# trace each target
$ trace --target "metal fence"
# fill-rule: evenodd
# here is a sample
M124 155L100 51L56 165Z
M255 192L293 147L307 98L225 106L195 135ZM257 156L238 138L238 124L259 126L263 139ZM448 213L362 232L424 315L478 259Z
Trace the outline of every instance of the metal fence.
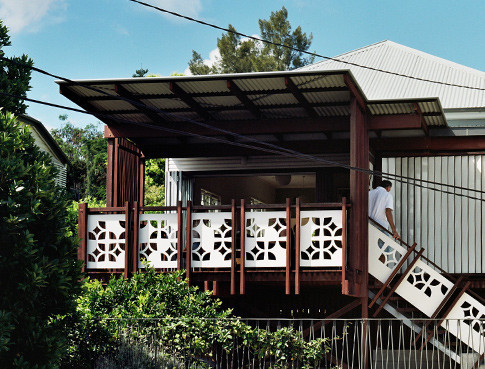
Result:
M474 325L464 321L366 319L351 319L326 321L306 319L111 319L93 321L87 337L76 343L82 359L93 368L100 369L129 368L313 368L403 369L462 368L469 369L482 367L485 344L482 321L476 320ZM480 331L481 342L468 342L451 334L445 327L449 325L458 326L466 323L467 327L474 327ZM473 339L474 335L468 334L469 339Z

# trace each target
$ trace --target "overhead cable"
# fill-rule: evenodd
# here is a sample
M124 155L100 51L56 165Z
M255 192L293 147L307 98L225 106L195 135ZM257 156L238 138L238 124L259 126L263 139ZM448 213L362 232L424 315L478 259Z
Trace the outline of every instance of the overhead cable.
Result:
M105 117L120 123L126 123L157 130L162 130L171 133L180 134L193 137L206 139L212 141L250 149L289 157L315 161L325 164L329 162L333 165L368 174L372 174L387 179L392 179L404 184L438 192L445 194L452 195L485 202L485 199L440 189L416 183L417 182L430 182L439 186L484 194L485 191L445 184L392 174L373 170L354 167L344 164L323 159L315 156L302 154L310 158L304 158L287 152L269 149L257 146L236 142L221 138L203 135L191 132L183 131L148 123L138 122L113 117L109 114L97 113L96 114L83 110L43 101L14 95L6 93L0 91L0 95L6 96L53 107L65 109L89 115ZM414 182L412 183L406 180L395 178L397 177L405 178Z
M291 46L256 37L210 23L172 11L138 0L127 0L135 3L181 18L185 19L189 21L198 23L202 25L234 34L246 38L284 48L306 54L312 56L340 63L342 63L365 69L387 74L415 80L454 87L469 89L474 90L485 91L485 88L471 86L451 83L423 78L409 75L373 67L353 62L343 60L332 57L325 56L315 52L311 52Z

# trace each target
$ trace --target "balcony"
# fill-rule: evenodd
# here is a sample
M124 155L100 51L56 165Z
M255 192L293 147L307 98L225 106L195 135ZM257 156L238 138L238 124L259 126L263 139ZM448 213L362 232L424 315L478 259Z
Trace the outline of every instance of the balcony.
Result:
M90 275L104 277L110 274L122 274L127 277L134 272L151 266L162 272L184 269L189 282L216 281L229 282L230 294L245 293L245 282L283 282L288 295L293 285L297 295L302 282L340 283L342 266L345 262L348 206L344 198L341 203L301 203L298 198L293 205L288 198L285 204L247 205L244 199L237 203L234 199L230 205L208 206L196 206L189 202L187 206L163 207L149 207L126 203L124 207L89 208L86 204L81 204L79 210L79 234L80 240L79 257L84 263L85 271Z

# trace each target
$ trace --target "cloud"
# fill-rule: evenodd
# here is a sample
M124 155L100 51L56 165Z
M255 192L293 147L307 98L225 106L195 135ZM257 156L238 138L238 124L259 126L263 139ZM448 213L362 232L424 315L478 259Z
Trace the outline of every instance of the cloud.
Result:
M66 5L65 0L0 0L0 17L12 33L18 33L24 30L31 32L35 32L39 29L41 21L47 18L53 22L58 22L62 19L59 12L65 9Z
M114 31L120 35L125 36L129 35L129 32L127 28L119 24L115 24L113 27Z
M216 49L211 50L209 54L209 59L205 59L203 60L204 64L209 66L210 67L211 67L216 63L219 61L221 56L218 48L214 48ZM183 73L187 76L192 75L188 66ZM258 48L262 48L263 44L259 40L256 44ZM242 43L251 39L244 37L240 39ZM260 36L254 33L251 37L260 38Z
M211 67L217 62L220 60L220 53L218 48L216 48L209 52L209 59L205 59L203 60L204 64L209 66L210 67ZM188 66L184 71L183 73L187 76L193 75L192 74Z
M147 2L157 7L191 17L198 17L202 9L202 5L201 0L152 0ZM165 13L161 13L155 9L151 9L157 12L172 20L182 20L179 18L177 18L172 15Z

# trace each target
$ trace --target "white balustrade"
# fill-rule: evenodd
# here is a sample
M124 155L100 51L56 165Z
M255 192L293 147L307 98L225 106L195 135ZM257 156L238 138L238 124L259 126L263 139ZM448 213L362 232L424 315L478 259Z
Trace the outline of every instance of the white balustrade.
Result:
M121 214L99 214L97 215L88 215L87 226L87 240L86 244L87 250L86 268L91 269L116 268L125 268L125 247L126 243L125 236L125 215Z
M286 212L282 211L275 211L271 212L247 212L245 215L245 229L246 233L245 254L245 266L249 268L282 267L286 267L286 259L287 235L288 227L286 223Z
M467 293L465 293L458 300L441 325L459 339L475 351L481 355L485 353L485 329L484 331L485 306Z
M395 292L411 303L429 317L434 313L454 284L438 272L421 260L418 260L413 267L407 274Z
M140 214L139 219L139 242L138 265L141 268L145 268L149 265L155 268L177 268L177 243L178 229L177 214L166 213L168 214Z
M223 268L231 266L232 231L232 216L230 212L219 212L215 213L192 213L192 245L191 266L198 268Z
M369 223L368 239L369 239L368 245L369 273L381 282L385 283L405 254L406 254L407 250L396 242L393 238L376 227L373 223Z
M342 210L315 210L313 211L302 211L300 215L300 266L307 267L342 267Z

